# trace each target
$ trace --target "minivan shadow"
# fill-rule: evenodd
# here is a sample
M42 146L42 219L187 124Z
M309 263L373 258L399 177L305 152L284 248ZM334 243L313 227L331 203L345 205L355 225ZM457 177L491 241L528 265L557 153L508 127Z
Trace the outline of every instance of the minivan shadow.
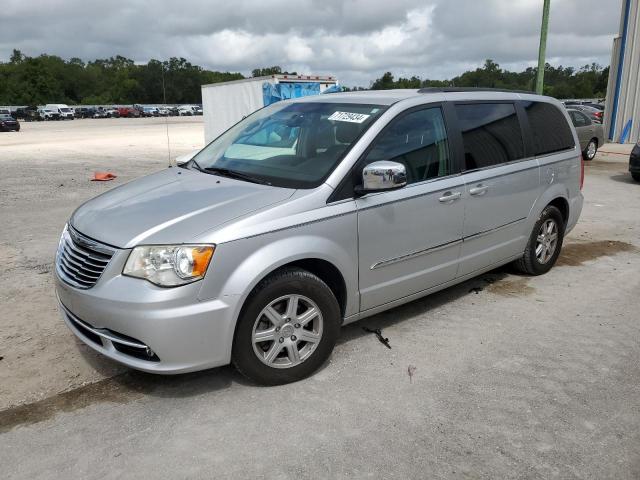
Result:
M400 306L358 321L343 327L337 344L341 344L372 334L364 330L364 327L371 329L384 329L427 313L447 303L454 301L467 295L477 294L489 285L504 279L513 272L510 266L506 265L458 284Z
M185 398L227 389L234 384L257 387L261 386L245 378L232 366L225 366L197 372L175 375L161 375L145 373L124 367L89 350L79 347L81 354L95 369L106 375L121 371L101 382L110 383L114 391L119 391L123 395L118 395L120 401L126 401L126 397L137 398L141 395L165 398ZM363 331L363 327L384 329L404 321L426 314L430 311L464 296L476 294L488 286L506 278L513 270L508 266L503 266L462 283L348 325L342 328L338 345L353 341L371 333ZM320 369L326 368L328 361Z

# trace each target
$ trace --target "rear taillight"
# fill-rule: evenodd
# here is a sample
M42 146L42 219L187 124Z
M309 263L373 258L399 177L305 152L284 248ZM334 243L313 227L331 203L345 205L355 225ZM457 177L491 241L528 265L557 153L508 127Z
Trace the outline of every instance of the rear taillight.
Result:
M584 166L584 159L581 154L580 157L580 166L581 164L580 173L580 190L584 189L583 188L585 175Z
M595 116L599 118L601 118L603 115L603 113L601 112L595 112Z

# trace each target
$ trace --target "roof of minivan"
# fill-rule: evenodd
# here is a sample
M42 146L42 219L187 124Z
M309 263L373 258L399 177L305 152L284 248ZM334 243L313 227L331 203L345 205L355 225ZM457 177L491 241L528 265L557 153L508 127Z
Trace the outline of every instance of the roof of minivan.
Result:
M425 89L397 89L393 90L375 90L324 94L299 98L293 101L339 103L352 103L386 105L390 105L409 98L424 97L427 102L430 97L442 100L508 100L525 99L550 100L552 98L527 92L502 90L480 89Z

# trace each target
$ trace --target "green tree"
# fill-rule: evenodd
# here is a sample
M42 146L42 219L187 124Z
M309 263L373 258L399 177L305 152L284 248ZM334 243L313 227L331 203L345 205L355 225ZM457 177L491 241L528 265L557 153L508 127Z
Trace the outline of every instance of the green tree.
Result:
M257 68L253 70L252 71L252 77L269 76L269 75L282 74L282 70L280 66L271 66L273 67L269 67Z

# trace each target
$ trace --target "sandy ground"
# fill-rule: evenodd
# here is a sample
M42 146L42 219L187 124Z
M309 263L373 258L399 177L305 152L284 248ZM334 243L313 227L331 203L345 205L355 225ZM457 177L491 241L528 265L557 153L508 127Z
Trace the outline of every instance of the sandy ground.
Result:
M282 387L262 388L250 385L230 367L175 377L158 377L129 371L91 352L67 331L57 313L51 275L53 257L60 230L74 208L84 200L135 177L166 166L166 129L160 120L116 119L25 125L22 133L0 135L0 219L0 426L0 459L4 478L92 478L119 478L136 473L157 478L640 478L640 325L638 321L638 293L640 289L640 185L632 182L626 168L629 148L610 144L586 167L585 204L580 222L568 238L557 266L548 275L532 278L515 275L506 267L410 304L346 327L329 363L311 379ZM203 129L199 119L173 119L170 128L173 154L185 153L202 144ZM95 170L112 170L119 178L106 184L87 181ZM381 328L393 347L389 351L361 327ZM409 365L416 368L412 380L407 373Z
M0 358L0 408L35 400L113 375L124 370L120 366L101 360L89 349L76 342L60 321L53 290L52 267L59 234L73 210L85 200L140 176L167 167L169 160L167 141L167 122L172 158L202 147L204 140L202 117L171 117L166 120L157 118L131 119L99 119L52 122L23 123L20 133L4 133L0 135L0 220ZM117 174L117 179L109 182L89 182L95 171L109 171Z

